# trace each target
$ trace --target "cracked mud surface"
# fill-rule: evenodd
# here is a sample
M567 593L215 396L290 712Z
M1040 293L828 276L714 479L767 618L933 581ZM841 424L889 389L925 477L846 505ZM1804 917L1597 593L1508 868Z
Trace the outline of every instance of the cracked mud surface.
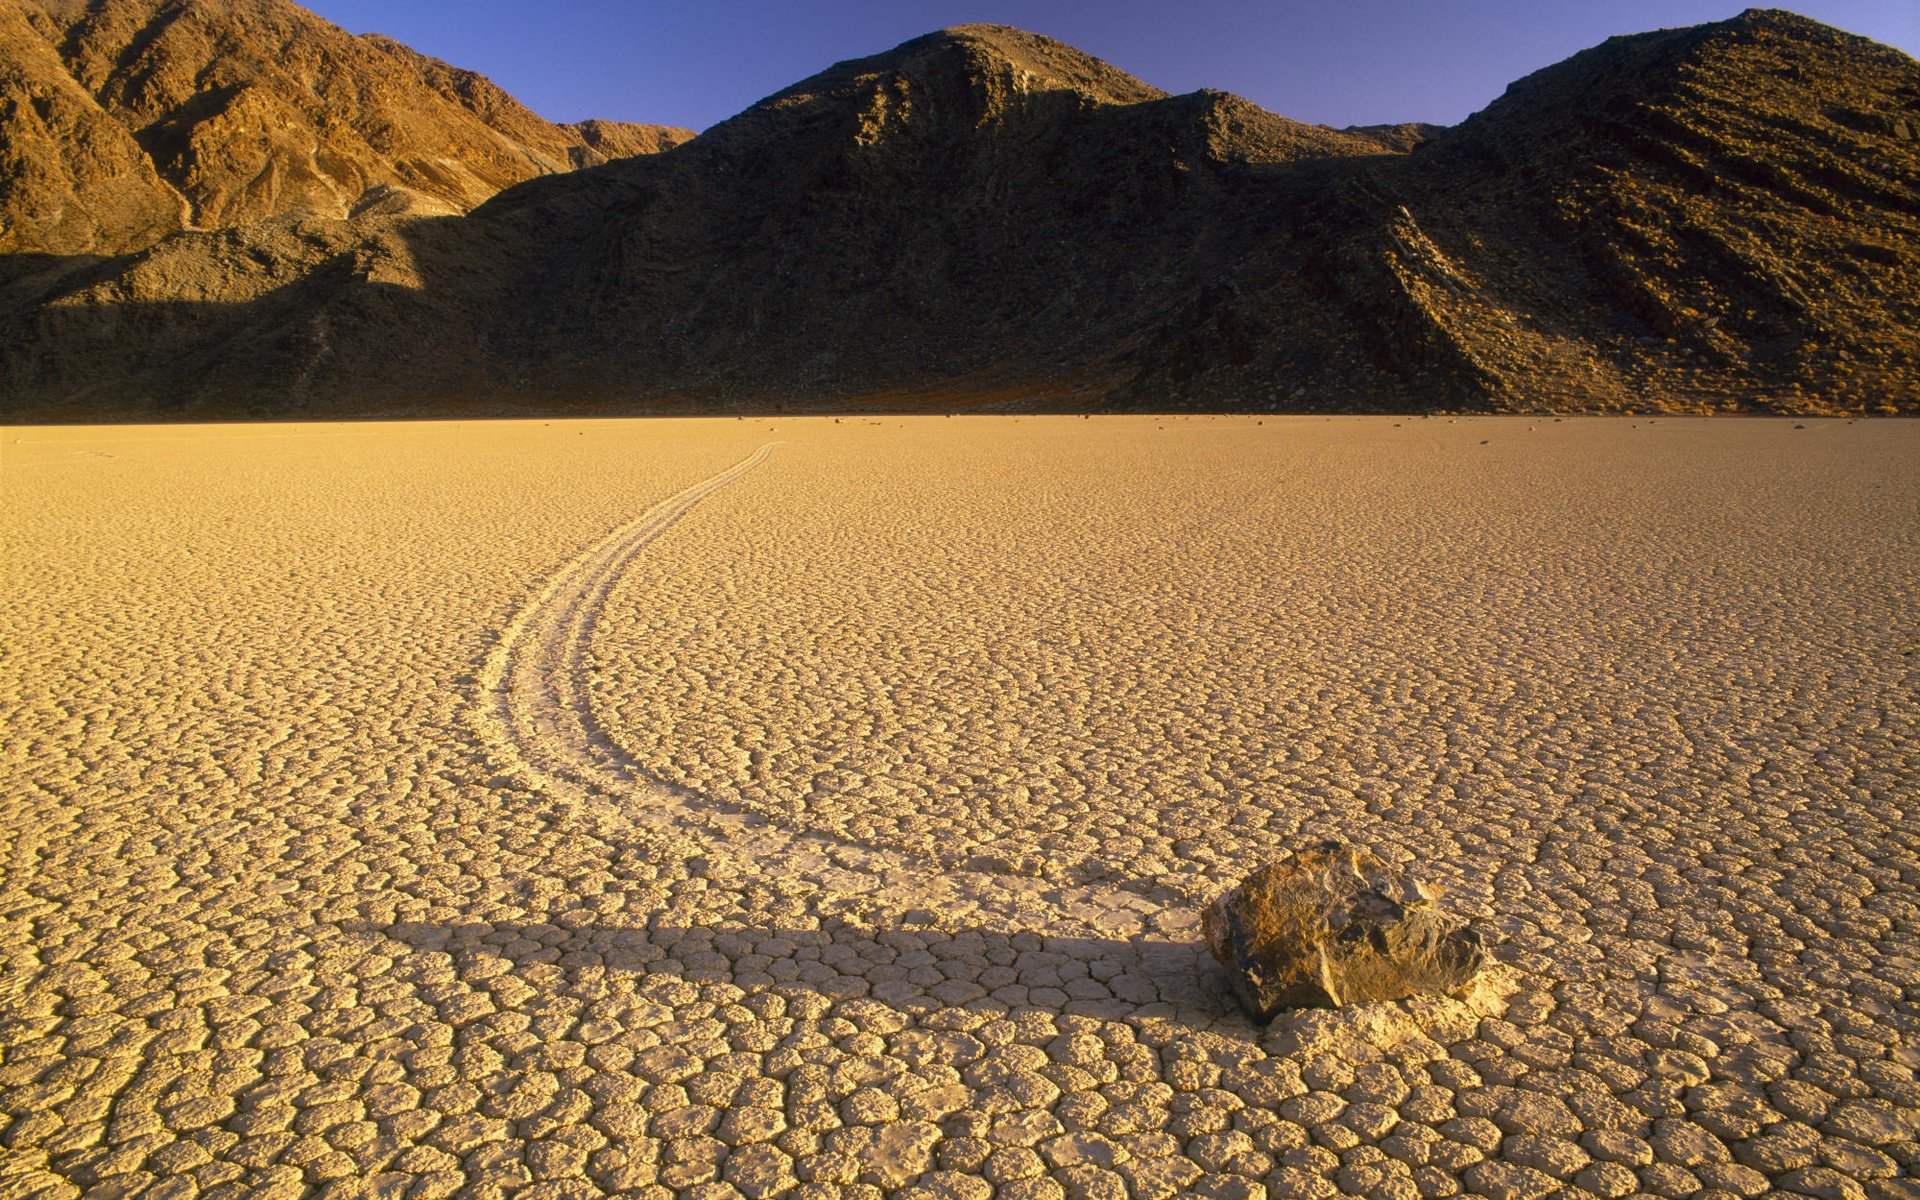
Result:
M1920 1195L1920 852L1920 628L1920 426L1904 423L1577 420L870 418L0 430L6 553L0 565L0 1189L10 1194L927 1196ZM1245 1023L1198 947L1191 904L1297 838L1339 833L1420 868L1493 935L1499 967L1471 997Z

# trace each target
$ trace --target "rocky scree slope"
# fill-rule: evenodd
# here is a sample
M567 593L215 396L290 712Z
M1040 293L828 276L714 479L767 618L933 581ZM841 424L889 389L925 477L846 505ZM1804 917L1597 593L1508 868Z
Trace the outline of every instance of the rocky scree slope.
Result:
M1920 406L1920 64L1896 51L1785 12L1752 11L1725 23L1618 38L1517 82L1484 111L1397 161L1374 163L1339 186L1299 201L1308 234L1283 251L1249 262L1214 313L1216 329L1234 332L1247 361L1236 369L1218 332L1201 338L1198 355L1148 365L1152 371L1198 374L1212 393L1303 376L1341 394L1371 365L1384 393L1444 392L1466 406L1504 408L1911 411ZM1356 336L1335 342L1315 330L1343 318Z
M460 219L299 217L174 237L139 255L48 271L0 292L0 385L29 414L186 416L632 408L994 404L1114 407L1866 411L1920 407L1920 64L1892 50L1786 13L1755 10L1725 23L1616 39L1527 78L1457 129L1302 126L1223 92L1170 96L1058 42L1003 27L957 27L833 68L765 100L675 152L526 181Z
M369 212L443 214L465 212L505 187L529 178L668 148L691 137L691 131L603 122L556 126L538 117L489 81L379 36L356 37L285 0L24 0L0 6L0 252L62 255L123 253L143 249L178 229L223 227L294 212L341 218Z

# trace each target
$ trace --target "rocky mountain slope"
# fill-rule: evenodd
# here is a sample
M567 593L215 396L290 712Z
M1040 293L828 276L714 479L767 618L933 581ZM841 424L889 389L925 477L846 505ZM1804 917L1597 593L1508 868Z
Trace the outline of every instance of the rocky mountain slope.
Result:
M0 253L109 254L143 249L178 229L222 227L297 211L341 218L366 211L459 214L523 179L667 148L692 136L690 131L599 122L563 127L544 121L486 79L377 36L355 37L285 0L21 0L0 5Z
M1375 368L1381 391L1407 397L1445 392L1474 407L1677 408L1863 411L1920 406L1920 63L1898 52L1784 12L1752 11L1725 23L1618 38L1519 81L1484 111L1403 159L1378 164L1305 201L1315 231L1286 252L1249 264L1213 317L1233 338L1208 336L1204 353L1149 366L1148 385L1157 371L1203 375L1209 388L1257 388L1269 380L1351 380ZM1329 314L1355 335L1335 341L1321 335Z
M1065 45L1005 27L959 27L830 69L755 106L675 152L529 180L460 218L298 216L173 237L142 253L106 261L49 260L0 290L0 381L16 415L173 415L965 405L1144 407L1848 411L1920 410L1920 64L1895 51L1786 13L1754 10L1726 23L1618 38L1525 79L1460 127L1334 130L1295 123L1223 92L1169 96Z

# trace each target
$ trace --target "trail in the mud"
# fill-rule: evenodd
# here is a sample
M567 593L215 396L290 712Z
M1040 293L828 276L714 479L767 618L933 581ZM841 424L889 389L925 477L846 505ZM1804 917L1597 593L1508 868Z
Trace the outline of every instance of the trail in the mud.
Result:
M728 862L736 877L768 876L808 880L841 895L861 896L902 912L924 910L975 926L1123 943L1136 938L1157 954L1173 949L1162 940L1170 935L1188 948L1195 923L1183 906L1172 910L1148 897L1104 886L1066 885L971 870L947 870L902 854L813 832L771 825L758 815L726 811L701 796L665 785L625 755L598 724L585 687L588 651L598 614L628 563L697 504L751 472L770 457L776 443L763 446L737 464L676 494L609 534L556 572L529 604L509 621L480 673L477 724L489 751L507 770L527 777L550 795L620 819L695 836L712 857Z

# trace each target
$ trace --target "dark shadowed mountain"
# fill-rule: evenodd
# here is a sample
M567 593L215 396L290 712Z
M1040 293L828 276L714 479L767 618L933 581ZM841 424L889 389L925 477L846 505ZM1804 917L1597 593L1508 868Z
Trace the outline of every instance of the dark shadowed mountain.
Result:
M1551 410L1914 411L1920 402L1920 65L1895 51L1783 12L1753 11L1721 24L1618 38L1526 78L1462 126L1330 129L1293 122L1223 92L1171 96L1055 41L999 26L949 29L800 82L671 152L527 180L461 217L296 215L174 236L140 253L100 260L45 257L18 268L0 296L0 378L15 416L183 416L951 405Z
M0 7L0 253L108 254L139 250L180 229L224 227L275 215L307 213L339 218L370 212L463 213L513 182L657 150L691 138L691 131L601 122L559 127L542 120L482 76L419 54L383 36L355 37L285 0L12 0Z

